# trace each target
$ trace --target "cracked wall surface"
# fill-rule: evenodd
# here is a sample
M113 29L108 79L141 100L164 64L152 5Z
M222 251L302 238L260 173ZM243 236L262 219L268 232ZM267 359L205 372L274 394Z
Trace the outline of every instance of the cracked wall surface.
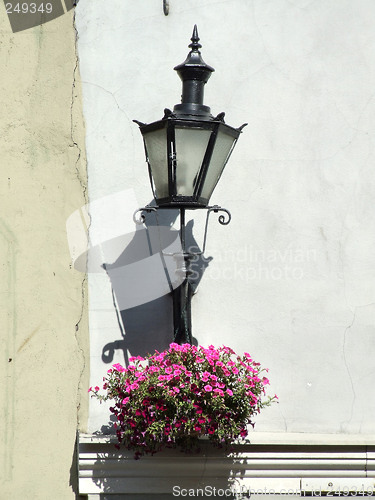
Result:
M76 481L75 443L77 428L85 429L87 417L88 334L87 315L87 285L85 275L72 268L66 233L66 220L72 212L87 202L86 185L86 167L79 69L73 11L44 25L13 34L5 13L4 4L0 5L0 53L2 73L0 82L2 110L0 121L0 197L1 201L0 224L0 327L1 331L0 464L0 498L61 499L75 499Z
M216 69L205 89L205 104L210 105L213 115L225 110L227 123L234 126L248 122L210 202L231 210L233 222L224 229L211 220L206 253L210 260L193 301L193 334L201 344L228 344L237 351L247 351L270 369L271 391L278 393L280 404L266 410L258 417L254 432L284 432L364 435L375 432L374 373L375 326L374 319L375 285L374 149L375 7L372 0L305 0L206 0L170 1L170 15L163 16L161 2L81 0L76 10L84 101L90 197L97 200L124 192L124 204L129 203L128 213L112 211L108 218L92 217L93 235L104 240L119 228L130 232L133 211L152 200L141 138L133 119L148 123L162 118L164 107L172 108L180 99L181 86L173 67L184 60L194 23L198 24L203 59ZM91 385L97 385L112 362L124 362L124 354L141 354L165 341L166 331L153 331L161 315L160 302L143 313L156 319L149 332L124 324L124 339L118 325L109 278L104 274L89 274L91 335ZM98 430L108 422L108 409L90 401L90 430ZM194 231L197 241L202 241L201 215L196 210Z

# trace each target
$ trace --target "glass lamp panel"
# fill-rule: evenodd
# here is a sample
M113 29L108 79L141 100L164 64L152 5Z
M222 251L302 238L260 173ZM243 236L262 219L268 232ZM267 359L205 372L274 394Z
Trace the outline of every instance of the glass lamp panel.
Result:
M202 198L209 200L216 185L221 175L227 161L229 157L236 138L221 129L219 129L210 162L201 194Z
M167 135L166 128L166 127L145 133L144 134L144 138L147 154L155 189L155 197L159 199L169 196L168 185L168 165L167 142Z
M211 130L199 128L175 127L176 159L176 194L179 196L193 196L195 186L198 179L199 173L205 154L211 133Z

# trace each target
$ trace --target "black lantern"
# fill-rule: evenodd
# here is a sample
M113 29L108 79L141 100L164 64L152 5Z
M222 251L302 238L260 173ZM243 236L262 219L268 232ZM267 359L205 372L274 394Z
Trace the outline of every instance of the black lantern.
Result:
M215 119L210 113L210 107L203 105L204 87L214 69L205 63L201 56L197 28L195 25L190 46L191 50L185 62L174 68L178 73L183 83L181 104L175 105L173 111L166 109L164 117L160 120L147 125L137 122L144 139L145 149L155 201L159 207L183 206L190 208L206 207L238 138L242 127L237 129L224 124L224 113L219 114Z
M174 68L178 73L183 83L181 104L175 105L173 111L165 109L164 118L148 125L134 120L139 125L144 141L145 150L156 207L148 206L138 210L157 213L159 209L179 208L180 218L180 235L182 252L174 257L184 264L176 271L184 280L173 292L174 341L180 343L192 343L191 326L191 299L193 291L190 279L191 272L190 268L191 260L204 252L207 232L208 219L211 212L225 212L228 218L223 215L219 215L219 223L226 225L231 220L229 211L218 206L209 207L208 203L244 125L238 128L234 128L224 123L224 112L214 118L210 112L210 108L203 104L204 87L214 69L205 63L201 57L198 33L195 25L190 46L191 50L183 64ZM206 207L207 212L203 251L194 254L186 248L185 227L185 210Z

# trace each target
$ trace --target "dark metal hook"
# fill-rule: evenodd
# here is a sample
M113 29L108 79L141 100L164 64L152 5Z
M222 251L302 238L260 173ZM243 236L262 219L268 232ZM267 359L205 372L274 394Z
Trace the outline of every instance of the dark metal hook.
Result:
M165 16L167 16L169 13L169 0L163 0L163 11Z
M148 213L153 212L157 212L157 208L156 207L146 206L147 207L143 207L136 210L133 215L133 220L136 224L140 225L144 223L145 221L145 215L143 214L142 213L138 219L136 216L137 214L144 211Z

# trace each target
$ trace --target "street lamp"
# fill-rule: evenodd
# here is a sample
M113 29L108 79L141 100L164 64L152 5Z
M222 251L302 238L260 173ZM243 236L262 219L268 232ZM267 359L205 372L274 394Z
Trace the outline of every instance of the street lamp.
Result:
M224 123L224 112L213 118L209 107L203 104L204 88L214 69L205 63L201 56L197 27L194 26L189 53L185 61L174 68L178 73L182 81L182 103L175 105L173 111L165 108L163 119L149 124L145 124L134 120L139 126L143 137L146 157L156 207L149 206L139 210L154 211L158 209L178 209L180 213L180 233L184 266L180 271L184 276L182 284L173 291L174 315L174 341L180 343L191 343L191 304L192 288L189 279L189 266L191 258L196 254L187 251L185 239L185 209L207 208L207 213L203 253L205 246L208 218L211 212L224 211L228 216L227 220L222 214L219 218L220 224L229 224L230 216L228 211L218 206L208 207L209 200L245 124L238 128L234 128Z

